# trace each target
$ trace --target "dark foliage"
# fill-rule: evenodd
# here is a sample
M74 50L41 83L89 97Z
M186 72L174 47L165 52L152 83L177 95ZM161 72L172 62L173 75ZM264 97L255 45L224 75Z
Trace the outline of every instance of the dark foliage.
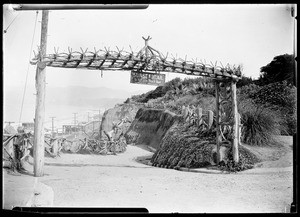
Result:
M285 54L284 55L280 55L275 57L274 58L270 63L265 66L261 67L260 72L261 70L261 74L259 79L258 80L258 84L261 85L265 85L276 82L280 82L286 80L288 84L290 84L295 85L294 81L295 77L295 64L294 55Z
M249 77L242 75L242 77L237 83L237 88L243 87L244 86L249 85L254 83L253 79L250 77Z
M254 84L248 85L238 89L238 102L240 105L243 101L245 103L248 99L252 100L252 104L255 106L246 105L250 107L243 110L250 110L254 107L260 108L264 108L268 109L268 113L273 113L272 117L276 117L279 121L280 129L282 135L293 135L296 131L296 100L297 102L296 93L296 87L289 84L285 81L279 82L270 84L263 86L259 86ZM251 112L254 114L256 112Z

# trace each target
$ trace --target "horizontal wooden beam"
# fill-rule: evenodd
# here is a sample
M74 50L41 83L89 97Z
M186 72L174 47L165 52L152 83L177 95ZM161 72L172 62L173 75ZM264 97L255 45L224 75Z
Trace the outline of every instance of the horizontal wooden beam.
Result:
M144 9L148 8L149 4L15 4L11 7L15 10L76 10L76 9L80 10L101 9Z
M241 73L239 67L235 68L208 65L201 63L195 63L191 61L185 61L178 59L172 61L162 57L160 52L150 47L145 46L136 54L128 52L102 51L98 54L98 52L83 52L85 53L77 52L63 53L57 54L59 53L45 55L41 61L45 63L47 66L52 67L71 68L95 70L135 70L155 72L159 71L164 72L180 73L182 74L207 77L223 80L225 78L237 80L241 78ZM152 55L147 57L143 54L148 47L151 52L155 52L159 55ZM40 61L40 57L38 53L31 61L31 64L35 65Z

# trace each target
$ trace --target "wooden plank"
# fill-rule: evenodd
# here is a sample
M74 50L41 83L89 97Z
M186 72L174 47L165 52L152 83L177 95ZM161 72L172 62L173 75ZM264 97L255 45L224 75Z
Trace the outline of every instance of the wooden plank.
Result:
M232 80L231 82L231 86L232 104L232 109L233 127L233 139L232 143L233 159L235 163L238 163L239 161L238 142L238 134L239 129L238 122L238 114L237 103L236 86L236 81Z

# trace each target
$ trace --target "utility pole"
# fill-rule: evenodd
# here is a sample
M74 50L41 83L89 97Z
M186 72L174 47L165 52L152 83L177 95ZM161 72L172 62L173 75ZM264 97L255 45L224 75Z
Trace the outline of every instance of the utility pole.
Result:
M34 133L34 173L34 177L40 177L44 175L44 154L45 150L44 145L44 127L45 105L45 92L46 70L46 65L43 61L43 56L47 55L46 54L47 40L48 23L48 19L49 11L48 10L43 10L42 15L41 34L40 49L39 53L41 62L38 63L36 71L36 88L37 92L36 97L36 108L35 112Z
M74 115L74 122L75 132L77 132L76 121L77 123L76 117L77 113L73 113Z
M52 137L54 137L54 118L56 117L50 117L52 120Z
M90 119L89 113L88 111L88 124L90 120L89 117Z
M73 113L74 115L74 127L76 124L76 114L78 113Z

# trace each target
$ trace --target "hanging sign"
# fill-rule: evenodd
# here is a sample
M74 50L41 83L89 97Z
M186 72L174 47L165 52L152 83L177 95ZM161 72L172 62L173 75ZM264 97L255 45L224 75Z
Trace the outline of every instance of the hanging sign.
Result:
M151 73L143 72L131 71L131 76L130 83L144 84L158 86L164 85L165 81L165 74Z

